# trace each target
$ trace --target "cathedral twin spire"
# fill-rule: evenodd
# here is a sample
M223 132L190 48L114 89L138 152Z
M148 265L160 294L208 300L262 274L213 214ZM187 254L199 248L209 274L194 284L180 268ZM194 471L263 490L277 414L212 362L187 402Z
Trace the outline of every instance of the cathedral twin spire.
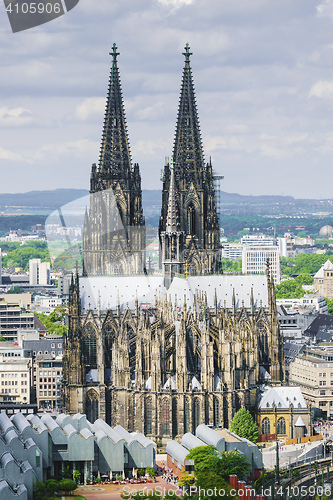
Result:
M100 195L107 190L111 190L109 198L104 194L96 200L91 199L90 210L86 217L83 243L85 271L89 274L139 273L145 271L145 237L140 170L138 164L132 165L122 92L117 60L117 48L114 43L111 53L112 59L98 169L94 163L91 173L91 195ZM173 167L167 164L164 171L162 198L162 209L159 230L161 244L160 263L172 260L172 255L177 254L177 272L183 269L182 260L187 265L190 274L208 274L218 271L219 251L219 229L215 203L215 195L213 175L211 165L205 165L194 87L190 63L190 46L186 44L184 53L185 58L173 152ZM174 251L163 245L169 256L162 255L162 234L166 232L179 232L181 247ZM139 259L134 255L139 251ZM116 265L111 264L116 259Z

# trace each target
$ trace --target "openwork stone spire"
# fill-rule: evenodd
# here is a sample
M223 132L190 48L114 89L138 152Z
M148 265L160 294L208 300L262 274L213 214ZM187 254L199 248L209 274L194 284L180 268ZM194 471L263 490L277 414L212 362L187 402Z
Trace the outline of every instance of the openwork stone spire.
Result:
M124 106L119 72L117 64L117 56L119 55L115 42L111 50L112 61L106 105L102 138L100 153L98 174L99 179L98 188L106 188L118 181L129 182L131 171L131 158Z
M190 56L192 55L188 42L183 53L185 57L185 64L183 73L180 98L178 110L178 114L173 154L175 169L175 175L178 182L183 176L187 180L192 179L197 181L202 179L202 171L204 164L204 156L201 138L200 127L196 104L195 92L190 64Z
M85 217L83 240L84 269L87 276L96 275L131 274L139 274L145 271L145 224L143 215L140 167L137 163L132 166L119 73L117 62L118 54L116 44L113 44L111 55L112 61L107 97L100 154L99 165L93 164L91 172L90 189L90 208Z

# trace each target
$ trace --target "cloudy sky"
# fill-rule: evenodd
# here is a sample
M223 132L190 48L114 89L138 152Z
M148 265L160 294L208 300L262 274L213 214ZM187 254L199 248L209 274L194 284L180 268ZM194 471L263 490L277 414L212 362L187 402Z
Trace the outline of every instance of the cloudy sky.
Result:
M120 54L119 63L133 160L140 164L144 189L158 189L165 156L171 155L183 64L183 46L189 41L193 55L191 59L206 160L211 155L214 169L225 178L221 186L224 191L245 194L280 194L314 198L332 198L333 182L333 0L80 0L78 6L64 16L40 27L13 34L2 2L0 6L0 192L24 192L37 189L72 188L89 188L90 165L98 159L110 63L109 51L113 42L117 43Z

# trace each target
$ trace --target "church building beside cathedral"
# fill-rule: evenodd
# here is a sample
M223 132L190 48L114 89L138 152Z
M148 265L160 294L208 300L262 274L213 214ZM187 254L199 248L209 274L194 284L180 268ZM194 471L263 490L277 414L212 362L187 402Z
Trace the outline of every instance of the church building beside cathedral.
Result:
M120 424L129 431L141 432L162 443L192 431L200 424L228 427L233 414L243 405L252 410L256 409L258 385L264 383L279 384L284 378L282 341L278 323L273 280L268 264L266 275L224 275L220 273L219 224L217 213L212 162L205 164L191 68L189 45L185 46L185 59L172 160L164 165L161 215L159 228L161 276L147 273L145 258L145 226L142 207L141 177L138 163L132 166L117 60L118 53L114 44L99 166L92 165L90 192L90 207L85 216L83 243L83 274L72 279L69 304L69 332L64 337L64 410L70 413L86 413L90 422L100 417L112 426Z

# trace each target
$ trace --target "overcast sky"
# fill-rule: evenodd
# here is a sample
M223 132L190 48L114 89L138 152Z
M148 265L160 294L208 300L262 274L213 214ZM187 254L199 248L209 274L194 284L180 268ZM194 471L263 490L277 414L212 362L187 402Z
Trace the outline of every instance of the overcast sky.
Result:
M183 65L183 46L188 42L193 53L191 60L206 160L211 156L214 169L225 178L220 186L224 191L245 194L280 194L313 198L332 198L333 182L333 0L80 0L78 6L64 16L40 27L13 34L2 2L0 6L0 167L1 175L0 192L16 192L60 188L88 188L91 164L98 161L105 103L111 58L109 54L113 42L117 43L120 54L118 58L133 161L140 163L143 189L161 189L160 174L166 156L171 156Z

